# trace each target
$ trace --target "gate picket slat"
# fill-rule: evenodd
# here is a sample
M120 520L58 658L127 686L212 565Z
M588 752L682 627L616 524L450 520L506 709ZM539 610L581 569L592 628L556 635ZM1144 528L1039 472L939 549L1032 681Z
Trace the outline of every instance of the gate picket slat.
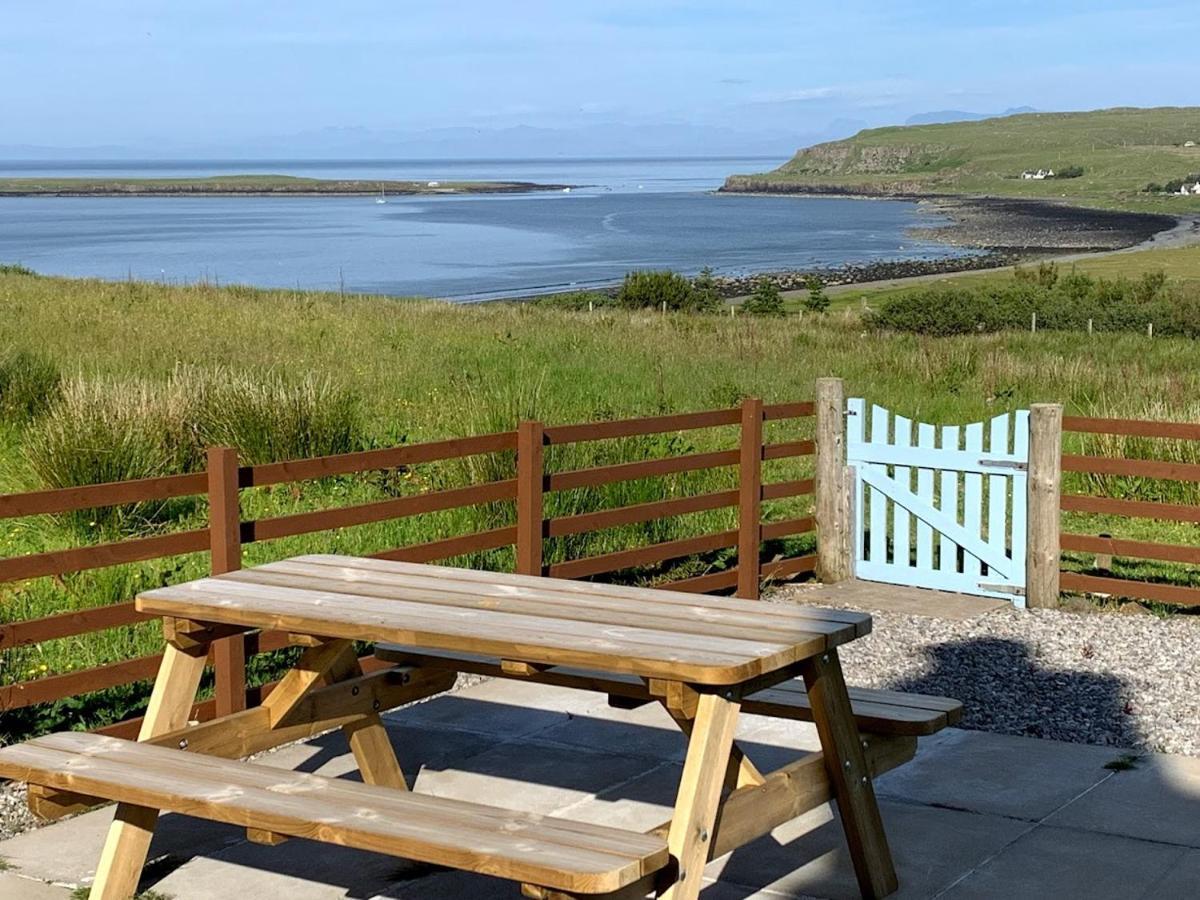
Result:
M898 566L907 567L912 565L911 542L911 516L902 504L893 502L893 563ZM912 421L902 416L894 415L894 429L893 446L911 447L912 435ZM894 469L894 480L911 491L912 484L911 468L897 465Z
M982 541L982 475L969 472L964 475L964 527L972 536L978 536ZM965 427L965 449L969 451L983 453L983 423L971 423ZM982 575L983 563L972 554L967 554L964 561L964 573L971 575Z
M999 554L1007 554L1007 505L1008 477L1004 474L988 475L988 519L987 524L988 542ZM991 454L1006 454L1008 449L1008 431L1009 415L993 417L990 423L989 450Z
M1016 471L1012 479L1012 488L1011 545L1015 571L1025 573L1027 564L1027 503L1028 477L1026 471ZM1013 453L1019 458L1028 460L1029 438L1029 411L1021 409L1014 414ZM1025 596L1014 596L1014 603L1019 607L1025 607Z
M961 522L958 512L959 490L959 472L951 470L943 470L941 474L941 501L939 505L940 510L956 522ZM939 570L944 573L958 573L958 557L957 546L950 538L943 534L939 541ZM959 446L960 431L958 426L944 426L941 431L941 448L957 450Z
M916 525L916 567L926 571L934 571L933 554L932 527L918 518ZM930 468L919 468L917 472L917 494L931 506L934 506L934 471ZM917 430L917 444L919 448L930 450L934 448L936 431L933 425L919 422ZM931 461L936 458L936 454L930 452L927 457Z
M887 531L887 498L879 491L872 488L870 499L869 537L870 549L869 558L872 563L881 564L886 563ZM870 432L870 445L888 445L888 424L889 412L885 408L872 404ZM886 466L879 464L869 464L869 468L886 477Z
M846 426L848 459L853 460L857 449L864 443L864 431L865 405L862 398L852 398L847 401L847 417ZM855 476L854 481L854 507L853 511L855 536L854 543L854 559L855 563L865 558L866 549L864 539L866 528L864 524L864 487L862 481Z

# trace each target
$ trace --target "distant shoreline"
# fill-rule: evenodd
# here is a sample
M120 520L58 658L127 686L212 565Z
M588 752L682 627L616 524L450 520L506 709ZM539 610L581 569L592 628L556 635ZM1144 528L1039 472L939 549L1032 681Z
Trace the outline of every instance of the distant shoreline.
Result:
M231 175L193 178L0 178L0 197L169 197L192 196L220 197L319 196L391 196L486 194L509 194L569 190L575 185L509 181L412 181L349 179L323 179L276 175Z

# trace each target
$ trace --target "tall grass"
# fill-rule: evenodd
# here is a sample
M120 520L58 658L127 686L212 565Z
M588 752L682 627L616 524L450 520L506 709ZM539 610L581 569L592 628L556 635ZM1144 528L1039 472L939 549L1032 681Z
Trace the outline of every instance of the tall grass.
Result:
M56 400L60 391L61 374L55 362L40 352L9 347L0 356L0 420L18 424L22 424L42 413Z

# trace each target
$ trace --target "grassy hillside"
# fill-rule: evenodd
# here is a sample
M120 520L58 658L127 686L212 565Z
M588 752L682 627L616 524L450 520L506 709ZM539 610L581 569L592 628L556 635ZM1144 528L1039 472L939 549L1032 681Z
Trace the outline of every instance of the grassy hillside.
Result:
M1200 173L1200 146L1184 147L1189 140L1200 144L1200 107L1142 109L1122 108L1076 113L1030 113L979 121L869 129L848 139L805 148L775 172L732 176L727 183L729 190L770 189L848 190L883 194L906 193L984 195L1040 199L1064 199L1078 204L1157 212L1200 212L1200 197L1163 196L1141 192L1148 183L1162 183ZM1071 166L1083 167L1083 176L1040 181L1020 179L1021 171L1049 168L1059 171Z

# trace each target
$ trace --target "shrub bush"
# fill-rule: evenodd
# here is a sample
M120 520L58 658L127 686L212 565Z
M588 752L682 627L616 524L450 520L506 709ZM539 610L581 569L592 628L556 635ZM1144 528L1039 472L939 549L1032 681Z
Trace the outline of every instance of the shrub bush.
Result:
M805 285L807 293L803 301L805 309L813 312L822 313L826 311L830 305L830 300L824 291L824 283L819 276L809 274L805 279Z
M759 316L775 316L780 317L785 315L782 297L778 285L768 278L761 278L756 281L753 293L743 304L743 311L749 314Z
M34 270L19 264L0 264L0 275L9 275L36 276L37 274Z
M972 287L933 287L901 294L866 316L868 322L883 329L939 336L1029 328L1035 313L1039 330L1085 330L1090 320L1095 331L1144 332L1153 324L1155 334L1200 337L1200 292L1195 287L1169 283L1163 273L1147 273L1137 280L1096 278L1074 271L1061 276L1044 265L1035 272L1025 271L1011 281Z
M722 300L711 267L705 266L692 281L692 289L693 293L692 304L694 310L698 312L713 313L720 311L722 307Z
M660 309L665 302L667 309L673 311L694 311L697 301L691 282L685 276L669 271L633 271L626 275L616 298L618 306L628 309Z
M22 423L44 412L58 397L61 386L61 375L57 366L51 359L39 353L18 350L7 352L0 356L0 420Z

